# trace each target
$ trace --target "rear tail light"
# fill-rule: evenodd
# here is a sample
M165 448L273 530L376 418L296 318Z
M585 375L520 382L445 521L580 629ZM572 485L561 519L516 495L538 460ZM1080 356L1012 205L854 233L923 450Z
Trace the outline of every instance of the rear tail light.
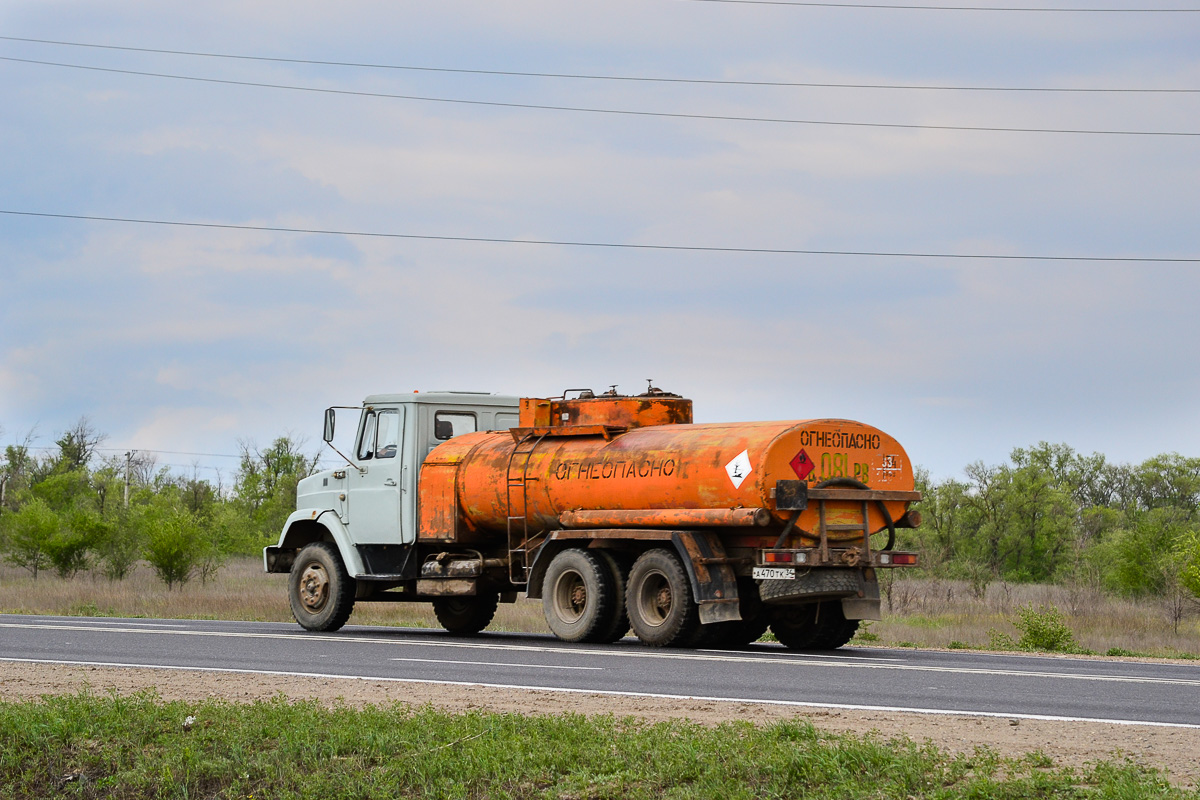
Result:
M919 560L916 553L895 553L891 555L891 560L894 565L906 565L915 566Z
M778 553L776 552L766 552L764 555L764 563L789 563L793 562L793 553L787 552Z

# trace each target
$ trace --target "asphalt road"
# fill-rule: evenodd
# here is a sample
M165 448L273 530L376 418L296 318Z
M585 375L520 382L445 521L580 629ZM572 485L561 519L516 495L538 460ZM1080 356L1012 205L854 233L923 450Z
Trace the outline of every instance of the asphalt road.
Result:
M630 638L612 645L567 645L549 636L489 633L467 639L432 630L349 626L334 634L313 634L286 623L55 617L0 615L0 661L13 661L195 669L287 675L308 675L610 693L650 696L778 703L788 705L1156 724L1200 728L1200 665L1121 662L1092 659L872 648L846 648L825 653L793 653L774 645L756 645L742 651L648 649Z

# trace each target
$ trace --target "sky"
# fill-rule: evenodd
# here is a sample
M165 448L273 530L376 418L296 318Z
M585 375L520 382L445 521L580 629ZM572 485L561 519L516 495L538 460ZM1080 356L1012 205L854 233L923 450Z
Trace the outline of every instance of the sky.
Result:
M0 125L0 442L48 446L83 415L106 437L106 452L157 451L159 464L230 476L241 442L264 446L285 433L319 446L322 409L379 392L471 390L544 397L583 387L640 393L648 383L694 399L697 422L848 417L889 431L936 480L959 476L969 462L1003 463L1012 449L1049 440L1133 464L1165 451L1200 456L1200 12L986 11L856 8L685 0L416 0L305 2L0 0ZM953 6L1090 8L1139 6L1115 0L958 0ZM1200 9L1189 0L1149 0L1140 7Z

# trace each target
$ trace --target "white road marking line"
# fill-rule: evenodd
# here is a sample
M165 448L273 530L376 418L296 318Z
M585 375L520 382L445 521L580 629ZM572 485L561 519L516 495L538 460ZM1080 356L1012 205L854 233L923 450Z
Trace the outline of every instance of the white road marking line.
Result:
M829 654L805 653L804 658L839 660L881 662L904 662L902 658L878 656L866 656L855 654ZM698 648L694 652L703 653L726 654L730 651L704 648ZM760 654L768 659L772 657L780 658L786 656L776 656L772 654Z
M734 698L584 689L565 687L516 685L480 682L445 681L428 679L399 678L387 676L353 676L323 673L223 668L212 668L151 664L10 658L0 657L3 662L148 669L171 671L189 671L226 674L246 674L288 677L387 682L407 684L456 686L528 691L541 691L577 694L707 702L754 704L804 708L868 711L890 713L902 712L938 716L959 716L1068 722L1090 722L1114 725L1193 729L1200 729L1200 724L1012 713L946 709L930 709L906 707L825 703L747 698Z
M491 643L439 642L413 639L305 634L254 633L219 631L169 630L151 630L59 625L0 623L0 628L15 628L212 637L299 640L313 644L346 642L445 648L520 651L577 655L584 654L607 658L709 661L759 666L770 665L923 672L989 676L1030 677L1117 683L1200 686L1200 679L1084 674L1026 670L928 666L867 662L821 661L808 656L788 655L772 656L720 655L682 652L600 650Z
M110 625L114 624L111 619L103 618L94 618L86 619L72 618L69 620L65 619L60 623L56 621L50 621L46 624L56 627L68 627L69 624L92 625ZM178 624L150 622L123 621L119 624L123 625L152 628L171 628L182 629L188 627L184 624Z
M491 662L446 660L440 659L401 658L388 658L389 661L424 663L469 665L480 666L515 667L520 668L595 671L604 671L603 667L541 665L524 663Z

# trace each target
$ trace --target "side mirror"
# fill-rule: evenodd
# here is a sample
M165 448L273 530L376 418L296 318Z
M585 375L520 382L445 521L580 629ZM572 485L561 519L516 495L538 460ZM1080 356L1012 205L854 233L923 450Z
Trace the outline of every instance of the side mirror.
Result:
M335 408L327 408L325 414L323 438L326 443L330 443L334 440L335 422Z

